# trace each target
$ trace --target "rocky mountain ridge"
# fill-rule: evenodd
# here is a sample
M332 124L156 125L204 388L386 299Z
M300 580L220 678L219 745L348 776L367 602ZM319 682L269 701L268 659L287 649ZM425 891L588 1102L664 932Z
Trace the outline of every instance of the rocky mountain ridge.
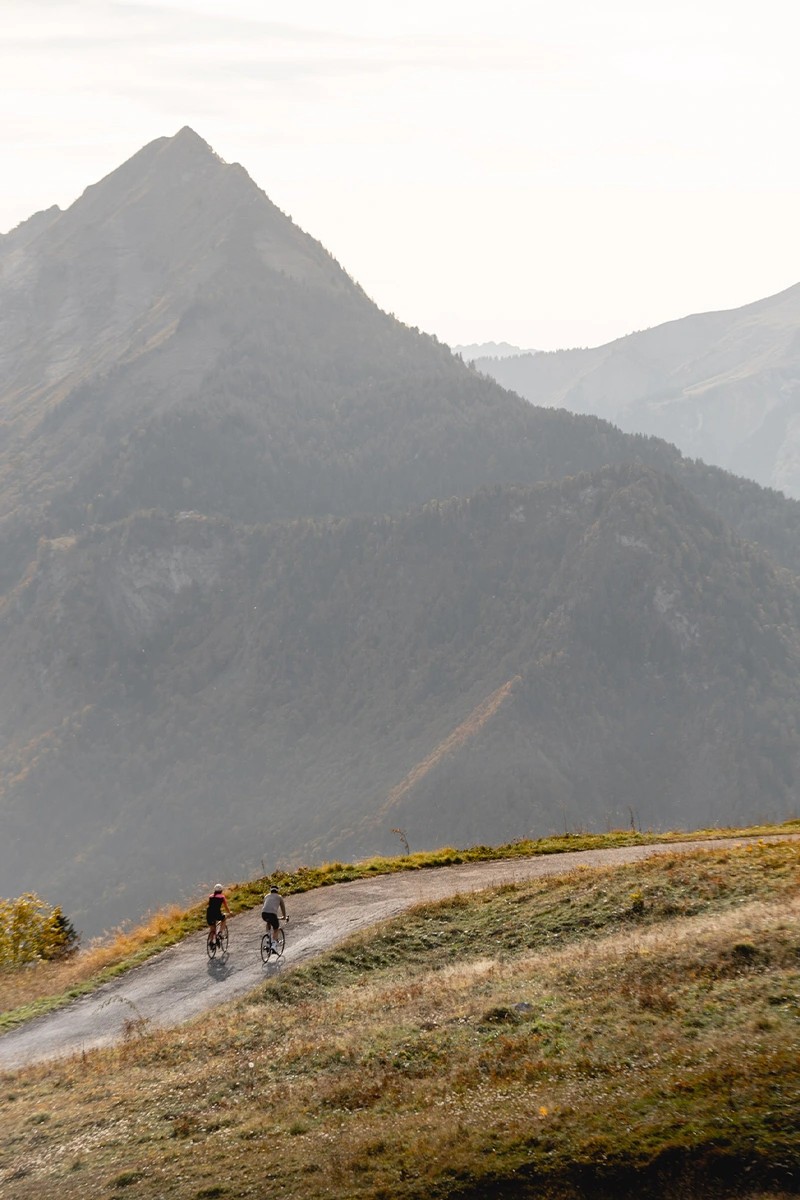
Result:
M482 359L475 364L497 381L538 405L561 407L606 418L627 432L664 437L690 456L697 457L795 497L800 496L800 283L779 294L733 310L697 314L633 334L596 348Z
M33 557L39 536L56 538L157 506L173 514L188 509L250 523L314 515L389 512L493 484L528 483L633 459L673 473L744 536L758 539L784 564L800 572L800 507L687 459L658 439L626 436L604 421L528 405L461 362L448 348L380 311L323 248L276 208L238 164L226 164L190 129L156 140L63 211L48 209L0 241L0 588L13 586Z

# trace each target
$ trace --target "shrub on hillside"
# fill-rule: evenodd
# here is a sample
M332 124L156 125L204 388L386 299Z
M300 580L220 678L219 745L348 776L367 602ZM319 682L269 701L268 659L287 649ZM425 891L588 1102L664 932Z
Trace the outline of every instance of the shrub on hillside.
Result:
M37 960L67 957L77 951L81 936L59 906L51 907L33 893L27 893L17 898L0 901L0 970L9 970Z

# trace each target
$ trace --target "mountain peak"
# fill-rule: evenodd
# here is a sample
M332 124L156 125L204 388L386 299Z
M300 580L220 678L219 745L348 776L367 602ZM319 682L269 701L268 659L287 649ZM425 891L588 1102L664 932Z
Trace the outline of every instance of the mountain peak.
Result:
M197 133L187 125L171 137L159 137L148 143L119 166L97 182L89 186L67 212L67 225L71 228L74 221L95 223L104 220L132 201L137 202L149 194L152 203L165 203L169 192L173 201L176 188L188 194L204 189L213 178L235 173Z
M184 160L207 161L212 160L218 164L227 165L206 141L188 125L183 127L171 138L157 139L161 146L158 158L173 158L178 156Z
M272 296L278 277L326 292L353 292L352 283L324 249L283 215L239 164L227 164L195 130L185 126L172 136L153 140L85 192L64 212L52 208L0 240L0 259L4 265L0 289L0 359L5 367L0 406L10 404L21 428L30 429L87 378L101 379L115 366L172 341L184 317L201 295L208 305L212 279L217 295L235 293L240 297L242 321L246 326L249 301L242 298L248 287ZM189 358L198 372L214 360L214 345L204 345L204 354L190 353ZM163 381L174 400L179 390ZM13 272L4 266L14 254Z
M170 139L166 139L173 143L181 142L189 144L193 144L198 148L202 148L212 153L215 153L207 142L195 131L190 126L185 125Z
M210 174L227 166L207 142L187 125L172 136L154 139L99 182L87 189L82 198L91 195L156 185L195 185Z

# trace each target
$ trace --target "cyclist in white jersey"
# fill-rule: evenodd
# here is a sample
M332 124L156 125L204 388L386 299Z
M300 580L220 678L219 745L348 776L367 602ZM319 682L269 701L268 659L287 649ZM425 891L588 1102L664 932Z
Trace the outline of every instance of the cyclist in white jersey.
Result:
M272 885L269 893L265 896L261 914L264 921L271 934L279 929L279 914L286 920L286 910L284 901L276 885Z

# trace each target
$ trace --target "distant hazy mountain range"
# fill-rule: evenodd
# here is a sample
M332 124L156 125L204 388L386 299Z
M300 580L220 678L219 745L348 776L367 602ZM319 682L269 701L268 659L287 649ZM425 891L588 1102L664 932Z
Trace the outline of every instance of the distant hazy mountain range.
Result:
M414 844L497 839L579 823L627 822L629 804L646 824L724 822L789 812L800 782L800 503L682 455L660 439L629 435L597 417L530 405L423 334L380 311L323 248L279 211L238 165L225 164L187 128L150 144L64 211L42 212L0 240L0 874L5 894L33 888L64 904L90 932L215 876L238 875L260 863L389 849L401 823ZM562 362L561 356L542 354L508 363Z
M779 294L735 310L694 315L624 337L602 347L500 357L491 352L474 356L481 370L534 403L599 415L630 432L654 434L673 442L683 452L800 497L800 284Z
M529 348L524 349L505 342L497 343L493 341L479 344L454 345L452 349L454 353L460 354L464 361L468 362L474 359L491 358L500 359L527 354L533 354L537 352Z

